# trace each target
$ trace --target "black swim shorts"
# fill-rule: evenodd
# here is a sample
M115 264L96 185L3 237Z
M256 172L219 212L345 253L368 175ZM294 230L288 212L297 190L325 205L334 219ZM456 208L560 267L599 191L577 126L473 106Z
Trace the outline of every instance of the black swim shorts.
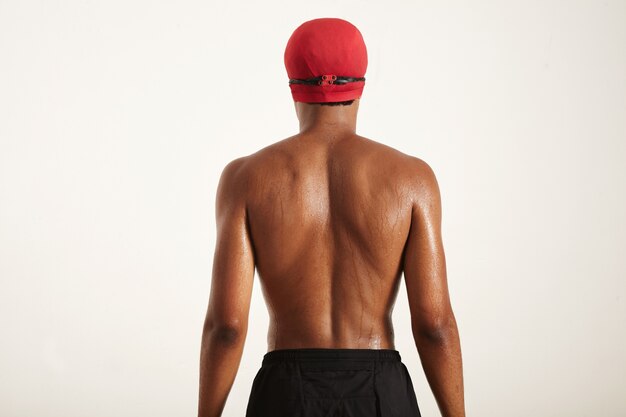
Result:
M254 378L247 406L246 417L421 417L410 375L397 350L389 349L353 349L303 348L301 349L281 349L268 352L264 355L261 367Z

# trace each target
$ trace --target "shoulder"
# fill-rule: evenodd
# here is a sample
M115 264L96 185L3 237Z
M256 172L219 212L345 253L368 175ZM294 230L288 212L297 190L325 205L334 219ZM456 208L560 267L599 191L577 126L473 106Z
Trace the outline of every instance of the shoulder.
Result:
M245 185L250 189L254 189L258 185L259 181L267 181L280 169L288 165L294 152L291 138L287 138L270 144L248 155L236 159L232 161L226 166L225 171L229 172L237 179L240 184Z
M249 155L235 159L227 163L222 170L217 187L216 200L216 212L225 212L240 206L245 206L246 191L248 187L247 168Z
M361 142L366 145L369 149L373 151L372 154L379 159L378 163L386 161L401 169L411 172L425 169L428 165L426 162L419 158L403 152L391 146L363 136L357 135Z
M284 159L289 154L293 147L293 136L287 138L271 143L246 156L238 158L230 162L230 163L226 166L234 171L240 171L242 175L251 174L257 170L263 168L268 165L273 165L279 162L279 160Z
M220 184L230 185L234 185L241 182L241 181L245 175L245 169L250 157L248 156L243 156L230 161L224 167L220 176Z
M433 169L426 161L420 158L403 152L386 144L375 141L366 137L360 136L367 143L374 147L380 154L376 156L384 156L383 159L404 172L407 180L417 186L432 186L436 181L436 177Z
M440 190L436 175L432 167L424 160L414 156L410 156L408 166L408 181L411 192L411 199L414 205L422 210L430 211L439 209L441 202Z
M248 195L249 191L254 188L258 178L267 179L267 174L280 165L280 161L285 159L280 147L277 142L251 154L233 159L224 166L220 176L218 188L218 195L225 196L230 193L233 198L245 199Z
M436 185L437 181L435 173L433 169L427 162L420 158L413 156L407 155L408 159L407 166L411 176L417 185L429 187Z
M376 164L385 166L386 173L393 173L394 182L399 185L403 192L410 196L411 204L420 206L436 204L435 200L439 198L439 185L433 168L424 159L414 156L382 143L377 142L365 137L366 142L377 149L376 156Z

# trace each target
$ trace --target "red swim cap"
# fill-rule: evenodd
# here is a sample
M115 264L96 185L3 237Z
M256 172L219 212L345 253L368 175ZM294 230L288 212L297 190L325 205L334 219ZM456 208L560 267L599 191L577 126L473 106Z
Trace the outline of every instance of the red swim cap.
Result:
M307 21L300 25L293 33L289 39L284 54L284 61L289 79L289 84L294 101L307 102L335 102L352 100L361 97L365 81L364 77L368 63L366 46L359 30L352 24L345 20L337 18L321 18Z

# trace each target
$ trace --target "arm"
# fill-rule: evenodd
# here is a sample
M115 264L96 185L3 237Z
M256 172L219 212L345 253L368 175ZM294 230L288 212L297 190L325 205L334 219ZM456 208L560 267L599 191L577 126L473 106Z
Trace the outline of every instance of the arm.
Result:
M233 160L224 168L217 188L216 207L217 237L213 263L212 277L208 308L204 323L201 346L198 417L220 417L240 364L247 331L249 310L255 267L252 246L247 227L244 181L240 169L244 158Z
M415 195L413 200L411 226L405 250L403 267L410 311L413 336L425 374L443 417L465 417L464 394L461 351L458 331L448 292L445 257L441 233L441 199L438 184L434 173L428 164L415 157L417 166L413 188Z

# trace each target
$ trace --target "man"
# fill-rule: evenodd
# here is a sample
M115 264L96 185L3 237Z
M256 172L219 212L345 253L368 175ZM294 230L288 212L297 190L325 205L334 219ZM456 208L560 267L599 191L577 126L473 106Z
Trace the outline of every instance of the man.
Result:
M248 327L248 317L255 266L270 316L267 352L252 385L246 417L387 416L421 416L410 376L395 347L391 315L403 272L411 314L412 332L425 373L443 417L465 416L461 353L456 321L450 304L441 231L441 203L437 180L428 163L356 134L356 120L367 64L367 52L360 31L348 21L334 18L321 18L302 23L290 37L284 57L301 132L227 164L218 183L216 206L217 234L212 283L201 348L199 417L220 417L240 364Z

